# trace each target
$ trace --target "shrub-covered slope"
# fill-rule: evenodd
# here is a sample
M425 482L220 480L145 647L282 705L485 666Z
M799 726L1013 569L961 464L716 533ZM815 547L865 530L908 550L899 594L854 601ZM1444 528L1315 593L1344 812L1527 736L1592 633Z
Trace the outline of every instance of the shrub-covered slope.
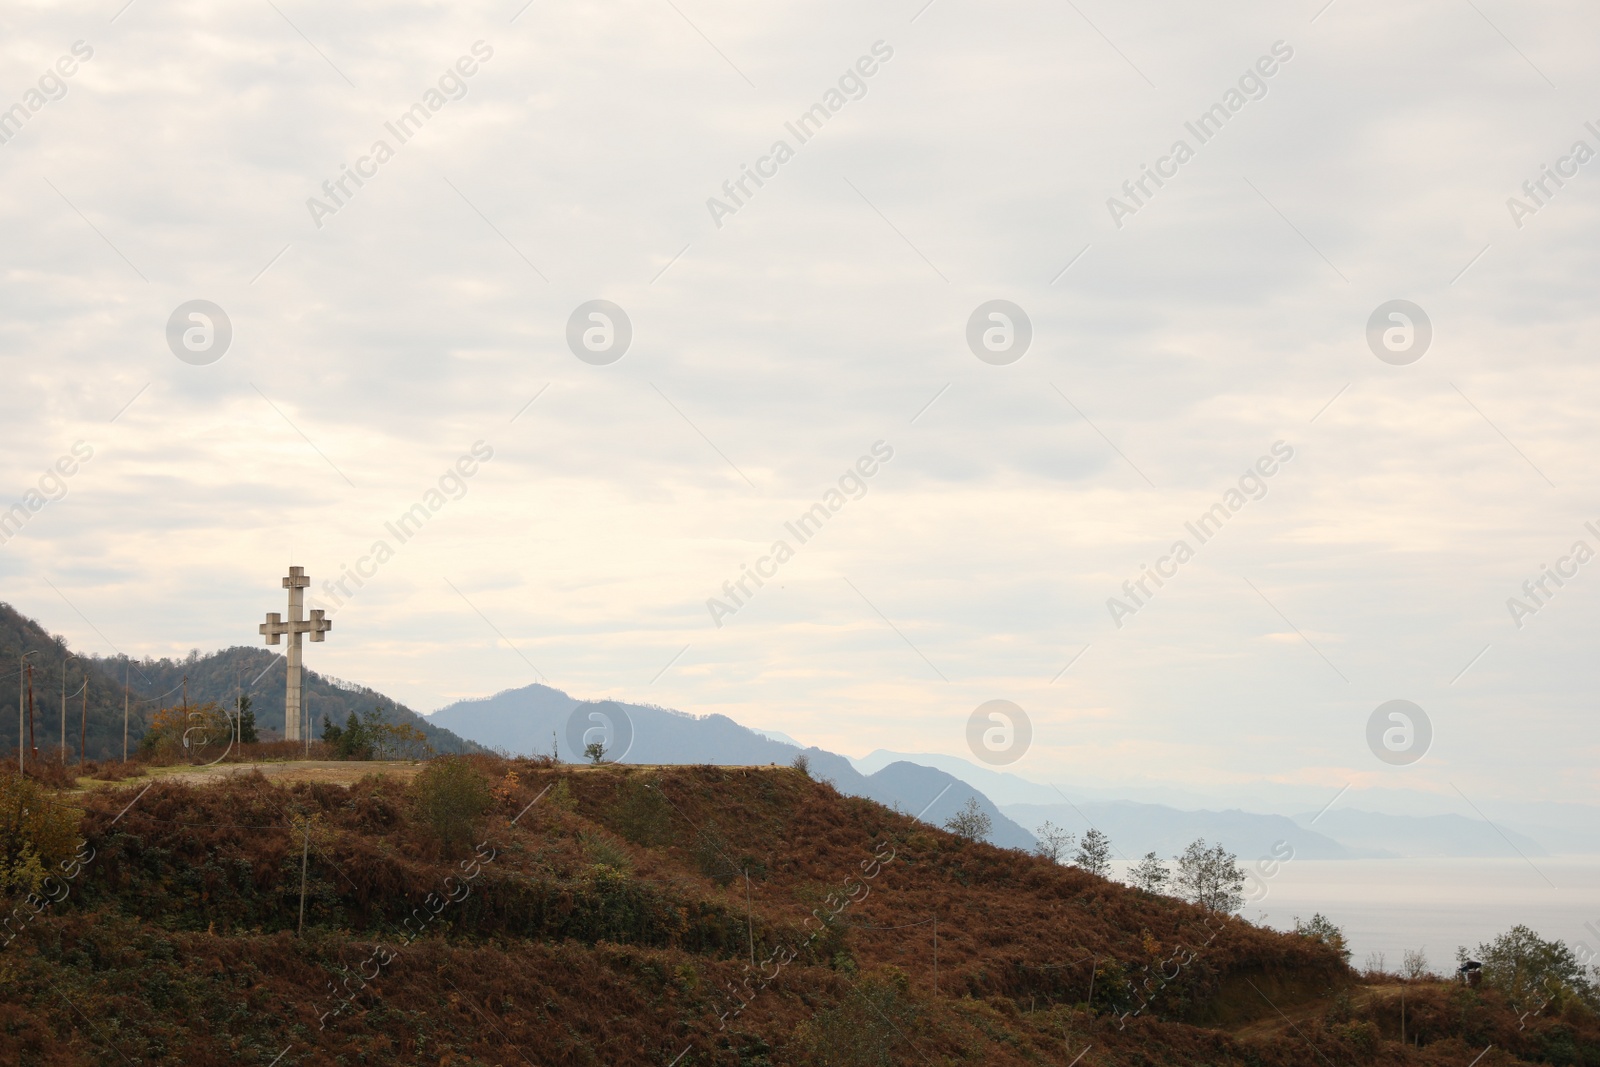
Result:
M1412 990L1412 1031L1421 1048L1399 1046L1395 997L1359 985L1330 945L1255 927L1012 851L963 840L784 768L626 767L572 768L475 756L432 764L412 782L375 774L352 786L274 784L256 773L206 785L136 780L81 796L84 846L69 878L9 922L15 938L0 952L0 1063L345 1064L1072 1064L1170 1064L1467 1063L1493 1040L1482 1067L1532 1055L1536 1049L1600 1050L1593 1019L1532 1017L1524 1030L1494 995L1439 985Z

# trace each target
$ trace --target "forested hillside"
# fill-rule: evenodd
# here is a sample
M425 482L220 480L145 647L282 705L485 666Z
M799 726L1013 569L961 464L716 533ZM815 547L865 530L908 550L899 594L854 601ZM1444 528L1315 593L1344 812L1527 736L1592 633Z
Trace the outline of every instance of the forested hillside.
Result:
M14 752L18 737L19 677L26 685L27 675L19 669L19 655L25 653L33 671L33 744L43 753L57 754L61 744L63 676L68 698L65 718L68 761L77 760L81 733L87 733L87 752L91 759L120 758L123 753L125 689L129 748L135 751L152 718L162 709L181 702L185 676L191 706L211 701L232 710L237 690L249 695L259 731L265 736L282 734L286 669L283 656L264 647L235 647L204 655L197 651L182 659L133 659L123 656L98 657L77 655L66 643L8 605L0 604L0 752ZM351 712L381 709L388 720L407 723L421 730L436 752L481 751L477 746L373 689L334 680L307 669L303 680L316 737L324 714L341 725ZM88 678L85 728L84 678ZM28 727L25 713L20 727L26 738Z

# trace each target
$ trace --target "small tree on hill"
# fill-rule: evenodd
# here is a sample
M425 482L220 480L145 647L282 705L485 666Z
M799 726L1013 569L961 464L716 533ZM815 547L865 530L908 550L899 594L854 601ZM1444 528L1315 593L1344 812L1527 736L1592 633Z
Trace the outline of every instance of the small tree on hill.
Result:
M1294 919L1294 932L1299 935L1330 946L1336 949L1344 961L1348 962L1352 954L1348 946L1342 929L1331 920L1320 913L1314 913L1310 920L1302 921L1297 915Z
M1067 859L1076 843L1076 835L1066 831L1047 820L1035 830L1037 841L1034 851L1036 855L1049 860L1053 863L1060 863Z
M794 757L791 763L792 768L800 773L809 779L811 777L810 772L810 763L809 758L803 751Z
M584 753L593 765L598 765L602 763L606 752L605 745L601 742L596 741L588 743L585 747Z
M241 744L252 744L259 742L255 714L251 707L251 698L247 695L242 695L239 699L237 707L239 740Z
M1109 876L1111 844L1109 837L1092 827L1084 836L1073 858L1073 865L1090 873L1103 877Z
M1165 864L1154 851L1150 851L1128 871L1130 885L1136 888L1152 894L1165 893L1172 877Z
M1472 957L1483 964L1483 982L1501 992L1519 1009L1547 1001L1558 1007L1575 996L1592 1004L1600 1003L1600 996L1577 955L1563 941L1543 939L1527 926L1519 924L1490 941L1479 945ZM1465 947L1457 950L1457 961L1464 962L1468 957Z
M1179 896L1191 903L1227 914L1237 913L1244 904L1243 889L1246 876L1237 864L1237 857L1220 844L1208 849L1204 839L1200 838L1191 843L1177 859L1177 873L1174 884Z
M944 824L945 829L961 837L975 841L986 840L992 830L992 818L979 807L976 797L969 796L965 805Z

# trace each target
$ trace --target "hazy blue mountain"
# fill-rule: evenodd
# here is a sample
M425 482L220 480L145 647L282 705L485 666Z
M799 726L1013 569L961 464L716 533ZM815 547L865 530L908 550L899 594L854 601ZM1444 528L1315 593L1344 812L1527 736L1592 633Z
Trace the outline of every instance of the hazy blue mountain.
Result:
M1110 836L1117 858L1137 859L1150 850L1167 859L1179 853L1196 838L1205 838L1210 844L1221 843L1246 863L1271 854L1278 841L1287 841L1300 859L1350 859L1373 855L1349 848L1321 832L1326 817L1318 822L1316 830L1303 827L1287 817L1238 811L1182 811L1164 806L1126 801L1096 801L1073 804L1006 804L1002 810L1014 820L1033 831L1046 820L1080 836L1091 826Z
M1014 774L982 766L962 758L934 753L904 753L878 749L866 756L851 762L864 774L871 774L894 762L904 761L944 770L980 790L1000 805L1035 803L1039 804L1060 803L1063 796L1047 784L1040 784Z
M1318 829L1333 835L1350 847L1381 855L1412 857L1489 857L1546 856L1550 853L1537 841L1500 823L1492 826L1482 820L1454 814L1426 816L1398 816L1348 809L1333 809L1316 820ZM1295 817L1301 822L1309 821L1314 812Z
M595 740L607 747L607 759L640 764L787 765L804 750L814 778L830 780L842 793L870 798L939 826L972 798L994 823L989 840L1003 847L1031 848L1035 841L1030 832L1010 819L981 791L946 771L903 761L894 762L869 775L862 774L846 757L816 748L804 749L744 727L722 714L695 716L663 707L611 701L580 701L552 687L535 684L485 698L457 702L430 715L434 723L481 744L515 754L556 753L566 762L582 762L585 744Z

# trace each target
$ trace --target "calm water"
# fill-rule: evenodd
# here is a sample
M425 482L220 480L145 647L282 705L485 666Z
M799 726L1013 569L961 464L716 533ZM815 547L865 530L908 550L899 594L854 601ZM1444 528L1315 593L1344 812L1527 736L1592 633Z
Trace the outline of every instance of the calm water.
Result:
M1600 951L1600 936L1584 927L1586 922L1600 931L1600 856L1535 858L1536 870L1521 859L1439 859L1320 861L1294 860L1282 865L1265 884L1265 897L1246 904L1241 917L1282 929L1291 929L1295 915L1306 918L1318 910L1343 928L1353 953L1352 963L1362 967L1369 952L1385 952L1389 971L1398 970L1404 949L1424 948L1434 971L1453 971L1456 946L1473 947L1521 922L1547 938L1560 938L1576 949L1582 941L1591 952Z

